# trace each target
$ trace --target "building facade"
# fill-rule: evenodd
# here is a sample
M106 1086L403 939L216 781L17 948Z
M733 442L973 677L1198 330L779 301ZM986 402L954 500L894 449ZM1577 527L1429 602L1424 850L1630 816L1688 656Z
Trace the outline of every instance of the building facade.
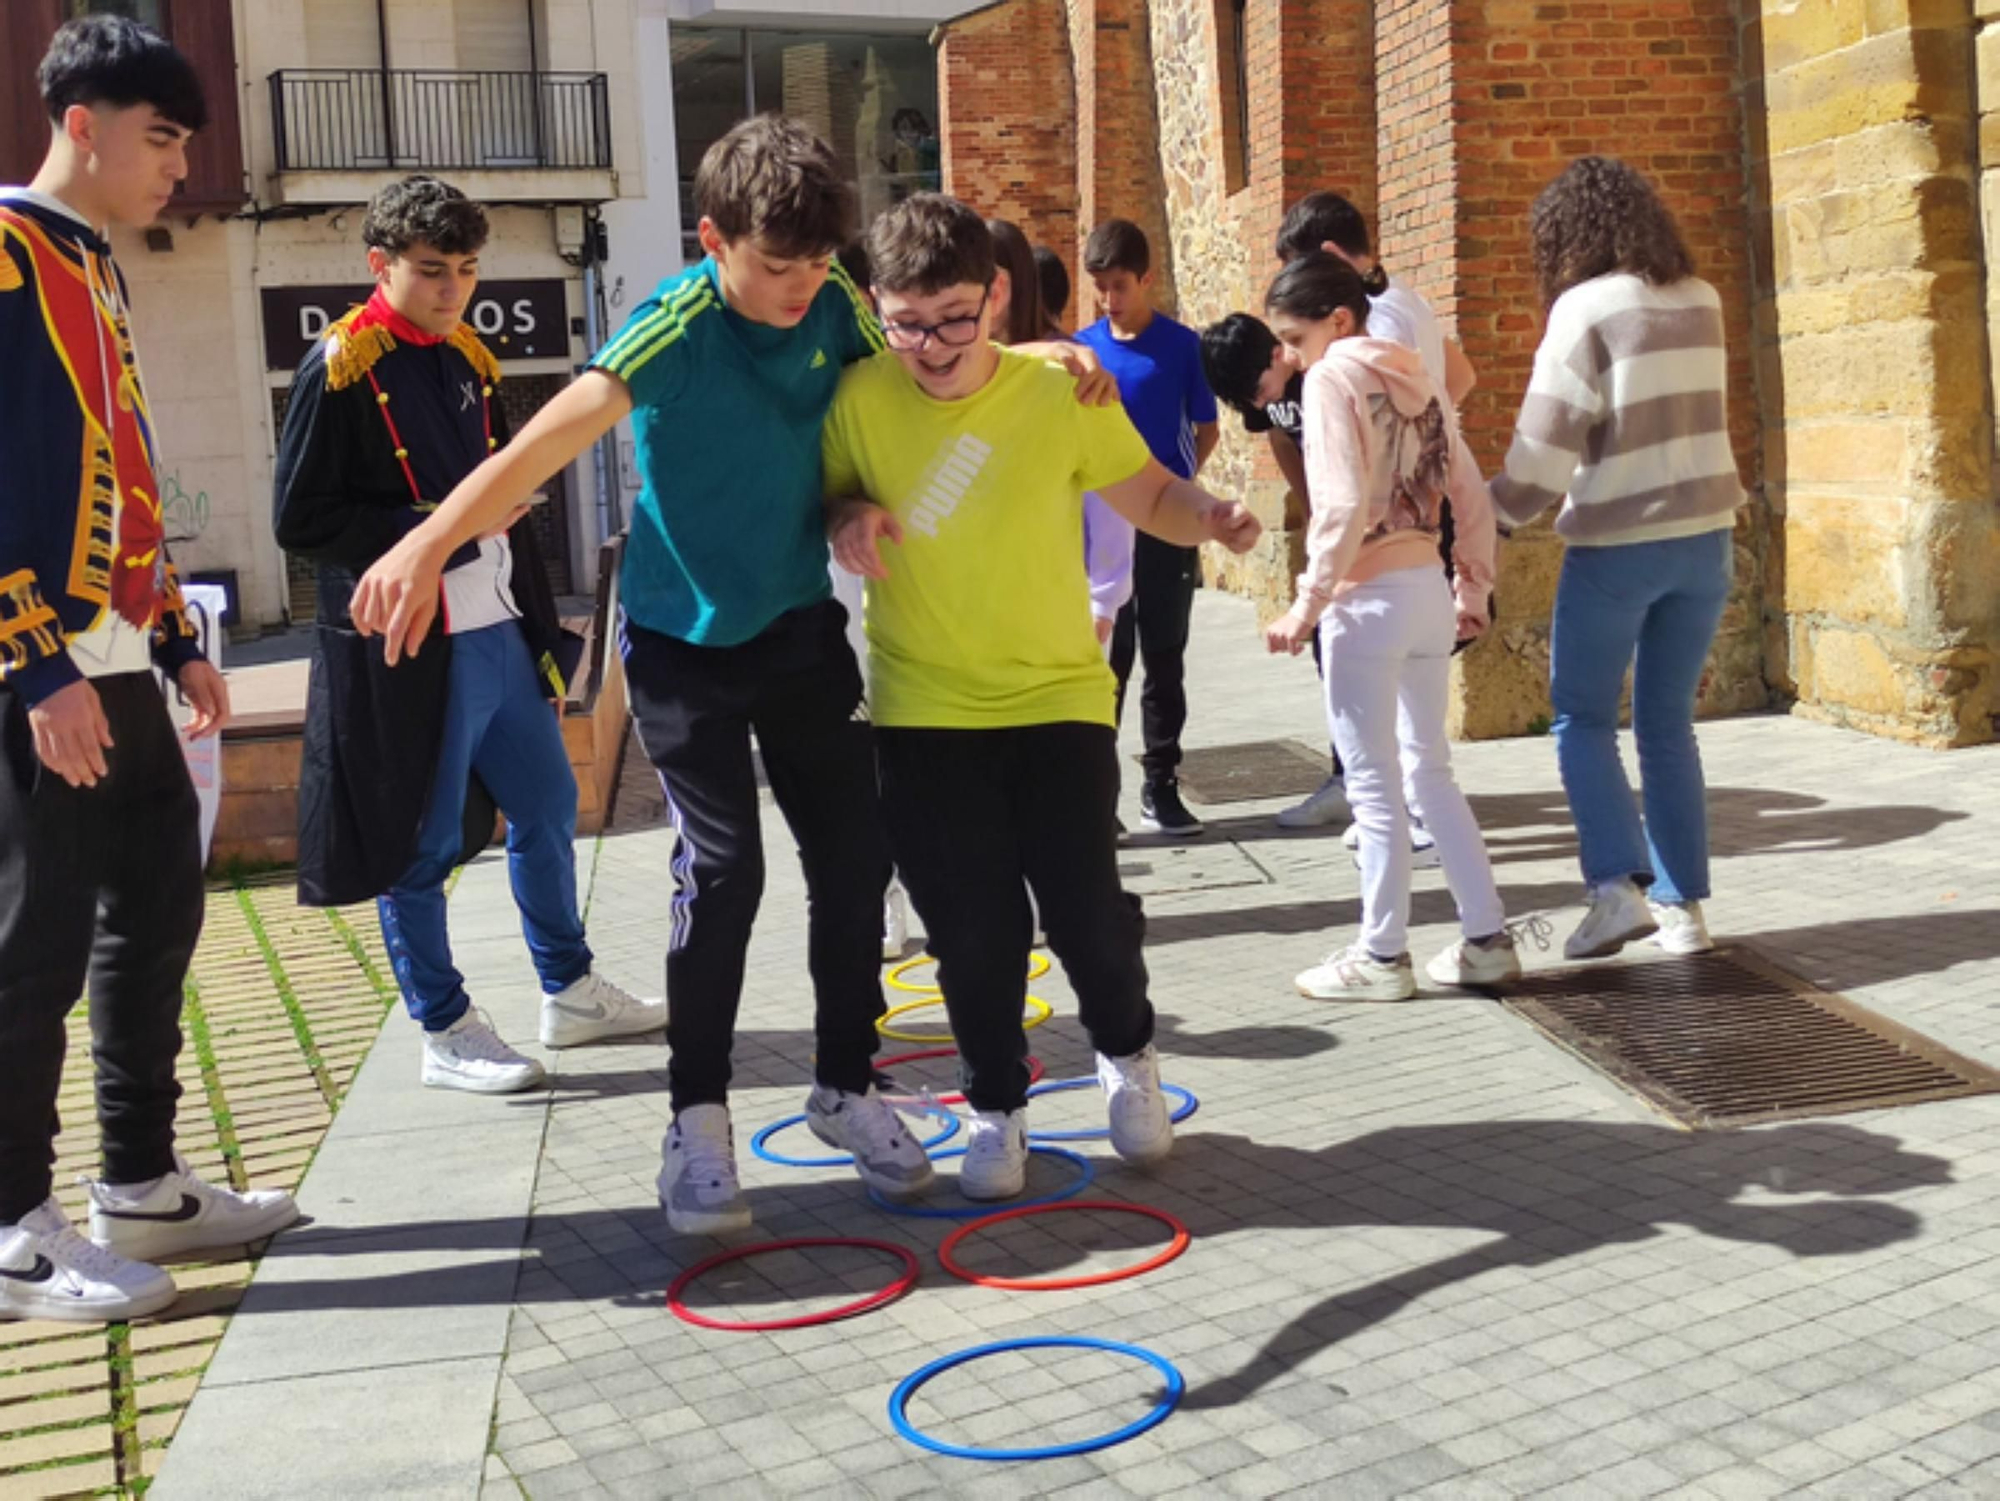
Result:
M701 258L692 199L694 176L704 151L733 125L758 111L779 110L808 122L832 144L855 187L864 223L889 202L941 183L936 60L927 35L939 21L966 8L962 0L836 0L783 4L742 4L719 0L636 0L638 72L647 82L640 101L649 194L605 207L610 253L605 275L608 318L613 329L664 280ZM628 506L637 489L629 431L620 431L617 459L623 500Z
M1827 720L1933 745L1971 744L2000 734L2000 508L1995 492L1993 348L2000 293L1990 293L1981 228L2000 216L2000 195L1985 192L2000 153L2000 0L1003 0L940 28L943 168L949 188L1071 254L1094 223L1115 214L1137 220L1154 238L1166 305L1191 324L1261 305L1283 206L1318 187L1344 192L1376 220L1381 259L1427 295L1480 372L1463 423L1483 468L1500 464L1541 326L1525 232L1532 197L1573 156L1617 154L1648 172L1676 212L1701 270L1722 293L1732 352L1730 430L1749 498L1736 527L1737 585L1702 688L1707 713L1787 704ZM1457 663L1457 728L1471 736L1518 733L1547 726L1548 620L1562 547L1544 522L1503 546L1498 629ZM1211 559L1211 579L1281 608L1300 560L1302 514L1267 460L1228 417L1213 479L1250 497L1272 530L1248 560Z
M273 455L293 370L316 334L368 292L360 209L381 186L410 171L436 173L489 207L494 234L482 258L482 288L468 316L502 359L502 392L517 425L566 382L587 354L598 313L600 207L646 194L632 0L8 0L0 78L0 180L24 181L39 161L49 133L34 91L33 69L57 24L97 9L135 16L173 39L200 69L215 119L196 139L189 182L153 230L114 237L133 295L136 331L161 440L163 511L183 575L219 579L231 588L239 633L312 618L312 571L278 550L270 525ZM617 527L610 446L562 475L538 517L557 592L589 591L596 545Z

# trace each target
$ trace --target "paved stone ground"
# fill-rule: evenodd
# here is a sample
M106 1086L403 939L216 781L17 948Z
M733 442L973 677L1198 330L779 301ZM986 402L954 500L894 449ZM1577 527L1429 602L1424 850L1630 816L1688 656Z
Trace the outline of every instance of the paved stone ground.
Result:
M192 966L185 1009L179 1144L194 1166L213 1182L291 1188L300 1181L356 1069L373 1044L393 991L372 911L319 912L296 907L288 875L211 888L203 936ZM162 1317L130 1325L84 1328L44 1322L0 1323L0 1498L141 1494L151 1481L253 1272L256 1256L242 1253L173 1268L184 1296ZM97 1169L87 1009L73 1012L60 1109L66 1128L57 1141L56 1194L79 1225L87 1211L79 1177Z
M1122 864L1150 910L1149 952L1167 1076L1202 1100L1165 1169L1146 1177L1089 1142L1096 1196L1175 1212L1196 1235L1186 1256L1140 1279L1070 1293L995 1292L946 1277L931 1254L951 1225L878 1212L843 1171L789 1169L747 1159L749 1134L801 1105L810 1051L800 880L781 825L766 826L771 878L752 956L736 1059L735 1120L759 1238L819 1234L877 1236L918 1252L925 1279L904 1301L836 1326L768 1334L697 1330L661 1310L666 1283L716 1245L672 1237L653 1202L665 1103L662 1049L652 1040L561 1056L487 1465L487 1495L1211 1496L1927 1496L2000 1494L2000 1096L1711 1135L1675 1129L1491 1001L1428 993L1410 1006L1339 1008L1299 998L1289 977L1352 933L1357 877L1334 832L1283 834L1265 802L1211 809L1208 838L1184 851L1134 842ZM1937 755L1774 716L1705 726L1716 854L1715 930L1989 1063L2000 1063L2000 750ZM893 1436L884 1407L897 1380L933 1358L976 1342L1041 1333L1138 1341L1179 1364L1190 1393L1168 1422L1134 1442L1087 1456L1002 1467L929 1456ZM936 1435L965 1444L1059 1443L1132 1421L1157 1389L1147 1372L1107 1356L1041 1351L960 1368L923 1391L912 1415ZM1464 746L1458 760L1516 915L1576 900L1573 844L1547 740ZM1197 601L1190 744L1323 739L1309 666L1262 657L1247 605L1210 594ZM591 937L614 974L658 973L672 836L658 827L605 838L596 855ZM779 1255L703 1279L690 1300L721 1317L786 1316L879 1286L892 1268L880 1254ZM1165 1238L1142 1220L1081 1212L1007 1226L967 1251L974 1266L1018 1275L1073 1273L1127 1263ZM1059 973L1035 984L1057 1013L1032 1038L1053 1079L1088 1072L1090 1055ZM1449 896L1428 872L1416 897L1418 961L1450 939ZM1038 1102L1038 1126L1090 1124L1099 1107L1085 1091ZM1053 1188L1071 1170L1038 1161L1030 1185ZM949 1088L935 1062L902 1077Z

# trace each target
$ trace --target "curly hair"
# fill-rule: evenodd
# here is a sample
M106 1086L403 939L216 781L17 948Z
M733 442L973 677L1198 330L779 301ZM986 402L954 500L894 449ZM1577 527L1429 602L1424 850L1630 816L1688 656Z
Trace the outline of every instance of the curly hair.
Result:
M457 188L433 176L418 173L379 189L367 208L362 229L363 243L393 258L401 256L421 242L448 256L478 255L489 238L489 223L484 210Z
M1538 195L1530 214L1531 255L1545 306L1582 282L1616 272L1635 274L1655 285L1666 285L1694 274L1695 264L1672 214L1643 175L1618 159L1587 155L1576 160Z

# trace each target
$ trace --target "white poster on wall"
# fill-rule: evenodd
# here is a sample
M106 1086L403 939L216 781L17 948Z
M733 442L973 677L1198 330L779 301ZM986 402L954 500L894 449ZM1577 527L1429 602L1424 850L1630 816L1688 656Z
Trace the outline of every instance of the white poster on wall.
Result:
M217 733L192 742L182 735L181 743L199 801L202 860L205 867L219 810L221 783L221 736ZM220 585L192 584L182 586L190 620L209 662L221 671L222 618L226 607L227 593ZM192 719L192 709L177 691L168 691L171 715L177 726L184 726Z

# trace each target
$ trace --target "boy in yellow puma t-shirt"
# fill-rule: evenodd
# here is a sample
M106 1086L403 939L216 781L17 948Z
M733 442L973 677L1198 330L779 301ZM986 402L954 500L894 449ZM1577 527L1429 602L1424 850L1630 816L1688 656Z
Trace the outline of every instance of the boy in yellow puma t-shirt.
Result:
M1240 553L1254 544L1260 526L1242 506L1220 500L1156 462L1121 407L1082 407L1064 371L990 342L996 260L984 221L953 198L926 193L904 201L878 219L868 240L874 290L889 349L848 369L822 434L829 525L838 562L866 578L866 629L882 791L895 857L935 954L974 1119L959 1186L972 1199L1010 1198L1025 1185L1027 1068L1020 1004L1032 929L1025 884L1034 890L1050 946L1065 965L1098 1057L1114 1148L1129 1161L1154 1162L1169 1152L1173 1136L1159 1082L1138 907L1121 889L1115 865L1115 684L1096 643L1082 543L1083 492L1093 490L1141 529L1181 546L1216 540Z

